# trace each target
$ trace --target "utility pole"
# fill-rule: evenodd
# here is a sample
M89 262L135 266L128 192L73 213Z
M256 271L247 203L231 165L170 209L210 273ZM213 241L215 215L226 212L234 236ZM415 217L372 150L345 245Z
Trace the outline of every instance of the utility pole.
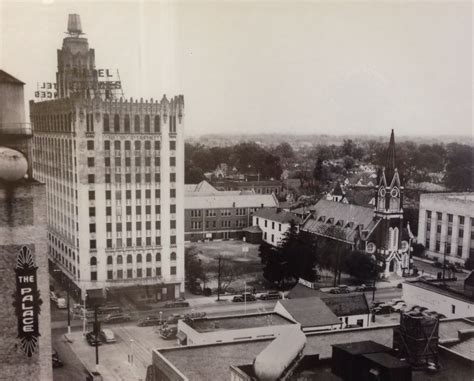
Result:
M96 365L96 371L98 371L99 359L98 339L100 328L99 330L98 313L98 306L97 303L94 307L94 325L95 345Z
M84 300L83 307L83 336L85 336L86 332L86 322L87 318L86 311L86 302L87 292L84 288L83 302Z
M220 297L221 279L221 262L222 258L220 255L218 258L218 280L217 297L217 301L220 301Z
M70 282L68 278L67 281L67 312L68 330L68 334L71 334L71 328L70 309Z

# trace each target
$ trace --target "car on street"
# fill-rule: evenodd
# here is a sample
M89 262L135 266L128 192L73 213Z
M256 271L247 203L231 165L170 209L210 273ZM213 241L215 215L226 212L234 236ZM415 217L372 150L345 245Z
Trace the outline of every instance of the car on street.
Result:
M348 286L344 285L340 285L336 287L331 289L329 292L333 294L344 294L349 293L351 292Z
M232 302L242 302L246 301L247 302L256 301L256 297L253 294L249 293L244 293L240 295L238 295L233 297Z
M404 311L406 308L407 310L407 304L403 302L399 303L397 303L393 305L392 306L392 310L393 312L397 312Z
M94 332L91 331L86 334L86 339L90 346L95 346L97 342L97 345L102 345L102 340L98 336L96 341L96 336Z
M176 339L177 335L177 326L175 325L164 324L160 329L159 332L160 337L166 340L171 340Z
M127 322L131 320L131 316L129 314L121 313L115 313L105 316L105 318L103 320L104 323L120 323Z
M154 326L163 324L164 321L157 316L151 315L149 316L148 316L139 321L137 325L140 327L150 326Z
M432 267L433 266L437 268L443 268L443 263L435 261L435 262L432 263Z
M378 307L373 308L372 312L375 314L388 314L392 312L392 305L391 305L387 303L383 303L377 306Z
M259 297L259 299L264 300L273 300L282 299L282 297L280 293L278 292L270 292L262 294Z
M102 329L99 335L100 339L104 342L107 343L111 343L116 342L116 339L114 333L111 329L103 328L105 329Z
M174 308L185 307L189 307L189 302L185 301L172 301L170 302L166 302L164 306L166 308Z

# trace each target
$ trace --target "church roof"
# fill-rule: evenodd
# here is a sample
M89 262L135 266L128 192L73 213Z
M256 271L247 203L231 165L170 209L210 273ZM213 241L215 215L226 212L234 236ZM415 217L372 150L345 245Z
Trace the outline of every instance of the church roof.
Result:
M19 84L24 85L24 82L21 81L11 75L0 69L0 83L4 83Z
M344 241L349 243L353 243L356 237L358 227L360 226L362 230L367 230L371 231L376 225L373 208L369 208L350 204L338 203L326 200L320 200L314 207L315 210L312 216L303 225L301 229L308 232L327 237Z

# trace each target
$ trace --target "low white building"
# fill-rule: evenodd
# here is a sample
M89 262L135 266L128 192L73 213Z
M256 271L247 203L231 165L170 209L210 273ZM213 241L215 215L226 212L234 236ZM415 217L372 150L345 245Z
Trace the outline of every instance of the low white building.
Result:
M444 315L448 318L455 318L470 317L474 316L474 273L473 273L464 281L454 281L450 280L440 281L423 281L405 282L403 286L403 299L409 305L417 305L428 308L428 310L432 310Z
M300 281L289 293L287 297L293 300L300 300L304 303L312 304L315 298L321 300L332 312L339 320L341 324L341 328L352 327L369 327L371 314L368 303L364 293L336 294L326 293L310 287L301 278Z
M304 333L320 331L334 330L342 328L342 322L321 299L317 297L312 298L279 300L275 306L274 311L280 315L285 317L290 320L301 325L301 329Z
M239 315L220 317L194 319L190 321L183 320L179 320L178 325L178 339L181 345L198 345L237 341L256 339L265 339L274 338L287 331L300 325L287 317L274 312L271 313Z
M258 227L262 232L262 240L267 243L273 246L278 246L284 237L286 232L289 230L292 220L299 226L302 221L300 217L292 213L279 208L262 208L255 212L252 218L252 226Z

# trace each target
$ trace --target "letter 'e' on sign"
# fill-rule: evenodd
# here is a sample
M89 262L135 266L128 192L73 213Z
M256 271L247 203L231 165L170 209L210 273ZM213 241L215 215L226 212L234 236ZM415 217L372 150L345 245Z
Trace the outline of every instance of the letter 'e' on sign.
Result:
M40 312L40 306L42 303L37 286L37 268L35 265L33 256L30 248L26 246L22 246L17 255L17 261L15 269L16 283L16 291L13 304L17 318L18 330L18 337L21 342L21 347L24 353L30 358L38 348L39 326L38 320Z

